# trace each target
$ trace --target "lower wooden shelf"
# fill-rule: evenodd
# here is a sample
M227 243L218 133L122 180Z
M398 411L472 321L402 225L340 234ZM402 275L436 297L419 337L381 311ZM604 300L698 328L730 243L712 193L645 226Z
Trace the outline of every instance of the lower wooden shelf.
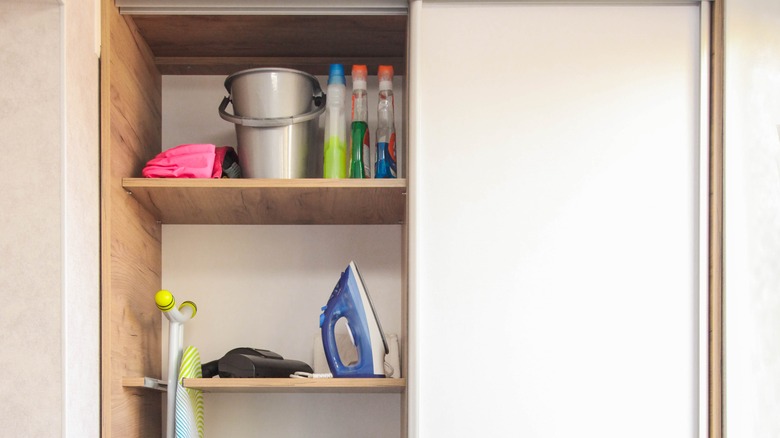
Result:
M335 378L313 379L281 378L235 378L229 379L207 378L199 379L184 379L184 387L200 389L206 392L266 392L270 393L287 392L356 393L402 393L406 385L406 378Z
M281 378L233 378L229 379L215 378L192 378L183 380L183 385L188 388L200 389L205 392L222 393L402 393L406 387L406 378L335 378L313 379ZM142 388L159 389L150 387L149 382L157 380L143 377L123 379L123 386L131 388Z

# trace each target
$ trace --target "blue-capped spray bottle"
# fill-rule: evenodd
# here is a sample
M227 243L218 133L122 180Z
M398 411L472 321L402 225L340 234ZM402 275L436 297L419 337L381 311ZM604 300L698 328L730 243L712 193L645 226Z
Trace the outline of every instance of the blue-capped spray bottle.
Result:
M346 120L345 102L346 92L346 83L343 65L331 63L327 89L327 100L325 114L323 171L324 178L347 178L347 153Z

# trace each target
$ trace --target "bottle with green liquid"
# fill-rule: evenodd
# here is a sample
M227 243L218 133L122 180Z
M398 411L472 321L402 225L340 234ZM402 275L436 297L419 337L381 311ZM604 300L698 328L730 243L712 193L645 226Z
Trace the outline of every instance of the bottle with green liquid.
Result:
M354 65L352 69L352 82L353 86L352 97L352 114L349 175L350 178L371 178L370 171L370 159L369 155L370 135L368 125L367 82L367 69L366 65Z
M347 152L345 103L346 85L343 65L331 63L327 91L327 99L325 115L323 173L324 178L347 178Z

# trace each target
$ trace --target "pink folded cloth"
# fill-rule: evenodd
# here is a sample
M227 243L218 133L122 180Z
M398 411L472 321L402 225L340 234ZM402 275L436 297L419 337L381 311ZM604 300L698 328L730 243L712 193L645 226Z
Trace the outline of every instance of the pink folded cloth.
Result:
M183 144L164 151L148 162L142 172L143 176L149 178L221 178L223 174L222 164L227 153L235 154L231 147L217 147L212 144Z

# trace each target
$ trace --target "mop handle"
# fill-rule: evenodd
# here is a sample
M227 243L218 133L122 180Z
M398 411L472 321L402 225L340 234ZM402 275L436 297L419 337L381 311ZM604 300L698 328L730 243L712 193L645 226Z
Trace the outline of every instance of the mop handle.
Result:
M157 306L163 313L169 321L174 322L183 323L193 318L197 312L197 308L194 302L188 301L183 302L177 310L174 296L167 290L159 290L155 296L155 301Z
M182 324L188 321L194 317L197 311L196 305L190 301L185 301L177 309L174 296L168 290L159 290L155 296L155 301L157 306L163 313L169 321L168 373L167 396L167 419L166 438L175 438L175 409L176 391L178 379L178 374L183 351L183 329Z

